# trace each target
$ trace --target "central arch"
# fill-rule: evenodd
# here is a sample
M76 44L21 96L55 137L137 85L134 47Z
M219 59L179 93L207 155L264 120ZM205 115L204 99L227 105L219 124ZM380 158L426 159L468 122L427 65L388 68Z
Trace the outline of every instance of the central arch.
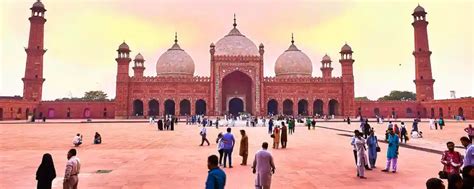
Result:
M273 100L268 101L267 106L267 112L268 116L270 114L277 115L278 113L278 103L275 99L271 99Z
M302 115L304 116L308 115L308 101L304 99L303 99L299 101L298 104L298 115Z
M323 115L324 111L323 113L323 108L324 104L322 100L320 99L318 99L314 101L313 106L313 114L316 115L316 114L319 115Z
M227 112L231 113L230 110L230 102L236 98L240 99L242 101L243 109L244 110L240 112L245 112L252 113L253 102L252 93L252 85L253 83L251 78L246 74L240 71L235 71L225 76L222 80L222 91L221 108L223 112ZM234 103L238 103L235 100Z
M175 115L175 102L173 100L167 99L169 100L166 100L164 104L165 108L165 115Z
M244 101L242 99L238 98L233 98L229 101L229 105L228 109L230 114L234 115L238 115L239 113L244 111Z
M142 101L137 99L138 100L134 100L133 105L133 116L143 116L143 103Z
M195 106L195 114L198 115L202 115L206 114L206 102L202 99L200 99L196 101Z
M148 103L149 110L148 113L149 116L155 116L159 115L159 102L157 100L153 99L154 100L150 100Z
M337 100L333 99L329 101L329 115L335 115L335 116L339 115L339 104Z
M186 115L190 115L191 111L191 106L190 108L191 104L190 101L186 99L185 99L181 101L180 104L180 115L182 116Z
M283 103L283 114L286 115L293 115L293 101L289 100L291 99L286 99Z

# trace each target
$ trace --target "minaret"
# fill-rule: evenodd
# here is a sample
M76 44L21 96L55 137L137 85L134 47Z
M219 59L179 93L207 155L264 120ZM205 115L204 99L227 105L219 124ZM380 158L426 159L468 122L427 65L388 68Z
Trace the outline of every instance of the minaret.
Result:
M23 95L23 99L30 101L41 101L42 97L42 85L45 80L43 77L43 56L46 51L44 48L44 25L46 21L44 17L46 10L44 6L40 0L39 0L33 4L31 9L32 13L31 17L29 18L30 22L30 26L29 41L28 46L25 50L27 54L25 73L24 78L22 78L24 84Z
M119 56L115 59L117 63L117 73L116 82L115 113L115 118L128 118L129 113L128 92L129 88L128 87L130 77L129 74L129 65L131 61L130 54L130 50L128 45L124 41L119 47L117 51Z
M346 43L341 49L340 53L342 58L338 61L341 63L342 71L342 87L343 93L342 111L344 116L354 116L354 99L355 101L354 92L354 82L353 67L354 59L352 59L352 54L353 52L350 46Z
M331 66L331 62L332 62L329 56L326 54L322 59L321 64L322 62L322 67L320 68L322 72L322 77L325 78L331 78L332 76L332 72L333 68Z
M139 53L135 56L134 63L134 68L133 66L134 73L134 77L141 78L143 77L144 69L145 71L144 63L145 61L143 56Z
M414 20L412 24L414 28L414 33L415 49L413 52L415 59L415 72L416 77L414 81L416 88L416 97L417 101L425 101L434 99L433 85L435 81L432 77L431 64L430 60L430 56L432 52L429 49L427 29L428 22L426 20L426 13L423 7L422 8L419 4L414 10L413 16Z

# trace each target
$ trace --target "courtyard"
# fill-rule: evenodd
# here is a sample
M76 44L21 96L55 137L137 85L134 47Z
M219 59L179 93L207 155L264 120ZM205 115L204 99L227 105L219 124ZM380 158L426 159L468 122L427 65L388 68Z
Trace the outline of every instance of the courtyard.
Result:
M226 127L208 128L208 136L211 146L199 146L201 139L199 134L200 128L195 125L186 125L181 122L175 127L175 131L158 131L156 126L145 122L112 120L103 122L79 123L83 120L50 120L46 123L21 123L17 121L0 122L0 188L32 188L36 186L35 174L44 153L52 153L57 176L53 183L53 188L61 188L66 160L66 153L73 146L71 141L76 133L82 133L84 144L77 148L82 165L79 177L79 188L98 189L135 188L204 188L207 172L207 157L212 154L218 154L215 140L218 132L225 132ZM447 126L442 130L430 130L425 119L420 125L425 138L409 140L407 146L400 146L398 173L384 173L380 171L385 165L387 144L379 141L382 152L378 153L377 168L371 171L366 171L367 180L357 179L350 139L351 131L359 127L359 121L349 125L341 120L338 122L318 122L315 130L308 130L302 125L298 125L294 134L288 136L288 149L269 149L273 155L276 166L276 172L273 176L272 188L278 189L329 188L405 188L423 188L426 180L431 177L435 177L442 168L440 160L447 141L454 141L460 147L459 137L466 135L463 130L470 122L457 122L453 120L447 120ZM235 189L254 189L254 176L251 171L251 166L240 166L241 158L238 154L240 137L239 129L245 129L249 138L249 165L252 161L255 153L265 141L272 145L272 139L267 133L268 127L246 127L242 122L232 129L236 139L236 144L233 155L233 169L226 168L227 180L226 188ZM377 134L379 140L384 139L383 134L388 124L371 123ZM103 143L99 145L92 144L95 131L102 135ZM456 148L456 150L464 154L464 149ZM411 121L406 128L411 129Z

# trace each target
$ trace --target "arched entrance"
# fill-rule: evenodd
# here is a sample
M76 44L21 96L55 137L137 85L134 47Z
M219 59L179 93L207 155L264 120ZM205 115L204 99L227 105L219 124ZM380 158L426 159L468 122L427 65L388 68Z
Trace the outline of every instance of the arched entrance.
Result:
M195 106L195 114L198 115L202 115L206 114L206 102L202 99L200 99L196 101Z
M434 118L435 116L435 112L434 108L431 108L431 118Z
M278 113L278 102L276 100L272 99L269 102L268 100L267 107L267 114L270 115L270 114L277 115Z
M186 99L185 99L181 101L180 104L180 115L184 116L185 115L190 115L191 110L190 105L190 101Z
M143 103L142 101L137 99L137 101L136 99L133 103L133 116L143 116Z
M90 118L91 116L91 112L89 108L85 108L83 112L83 117L86 118Z
M304 99L303 99L299 101L298 104L298 115L300 115L307 116L308 114L308 101Z
M151 116L155 116L159 115L159 102L157 100L153 99L154 100L150 100L148 103L149 110L148 115Z
M229 105L228 109L230 114L234 115L238 115L239 113L244 111L244 103L242 99L238 98L233 98L229 101Z
M0 108L0 120L3 120L3 108Z
M293 102L291 100L287 99L283 102L283 114L286 115L293 115Z
M167 99L169 100L166 100L164 105L165 107L165 115L175 115L175 102L173 100Z
M27 120L30 113L30 111L28 107L25 112L26 117L25 115L26 118Z
M243 107L242 111L239 111L239 109L234 109L233 112L237 111L241 112L245 112L252 113L253 102L252 89L252 85L253 83L251 78L247 75L240 71L235 71L225 76L222 80L222 91L221 108L223 112L227 112L231 113L230 107L232 107L230 101L235 100L233 103L238 103L238 101L233 99L237 98L241 100ZM235 104L232 106L236 106L239 104Z
M313 106L313 114L316 115L323 115L324 111L323 113L323 107L324 105L322 100L318 99L314 101Z
M465 116L463 115L464 113L463 108L461 107L459 107L458 112L458 116Z
M443 117L443 108L440 107L439 110L439 117Z
M339 105L337 100L333 99L329 101L329 115L333 115L335 116L339 115Z
M49 108L48 111L47 117L50 118L54 118L55 116L55 109L51 108ZM42 117L41 115L40 117Z

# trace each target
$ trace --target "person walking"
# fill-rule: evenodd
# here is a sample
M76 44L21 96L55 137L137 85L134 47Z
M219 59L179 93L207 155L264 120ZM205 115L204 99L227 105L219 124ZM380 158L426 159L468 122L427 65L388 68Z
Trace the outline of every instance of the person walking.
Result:
M471 141L471 143L474 137L474 129L470 123L467 128L464 129L464 130L467 134L469 138Z
M223 134L221 133L219 133L216 140L218 153L219 153L219 166L222 166L222 161L224 149L223 150L224 146L224 143L222 139L223 138Z
M398 135L395 134L393 129L389 129L388 143L387 156L387 161L386 168L381 171L385 172L389 172L390 171L390 167L392 164L392 173L395 173L397 170L397 162L398 156L399 150L398 152L399 146L399 139Z
M368 152L369 163L371 168L376 168L375 163L376 165L377 154L380 150L380 148L378 144L377 136L375 134L373 129L371 129L370 134L367 140Z
M240 130L240 132L242 136L240 143L240 146L239 155L243 157L242 162L240 165L246 166L247 165L248 151L248 138L246 134L245 130Z
M268 128L268 133L271 134L273 130L273 126L274 124L273 119L272 117L269 121L268 125L269 127L268 126L269 130Z
M200 146L204 146L203 145L205 141L208 145L209 146L210 144L206 136L207 136L207 130L204 124L201 129L200 133L202 140Z
M315 130L316 124L316 118L313 117L312 121L311 122L313 130Z
M208 189L224 189L226 182L226 176L225 172L221 169L219 168L218 163L218 159L216 155L212 155L208 157L207 164L208 170L209 168L207 179L205 184L205 188Z
M235 144L235 140L233 135L231 132L231 128L227 128L227 133L223 135L223 138L222 138L224 145L224 149L223 147L224 153L224 168L226 168L227 162L227 158L229 162L229 168L233 168L232 163L232 157L231 157L233 149Z
M279 148L280 136L280 131L279 126L277 126L274 128L273 135L274 137L273 138L274 142L273 140L273 147L274 149L278 149ZM282 124L284 124L283 122Z
M254 161L253 162L252 171L255 175L256 173L256 178L255 183L256 189L270 189L272 176L275 172L275 165L271 153L267 151L268 147L268 143L267 142L263 142L262 147L262 149L258 151L255 155Z
M40 165L37 170L36 175L37 185L37 189L51 189L52 187L52 182L56 177L56 173L53 160L51 154L47 153L43 155L41 164Z
M402 143L406 143L408 139L408 136L406 127L404 123L405 122L401 122L401 126L400 137L400 142Z
M70 149L68 152L67 157L68 159L66 167L65 174L63 182L63 189L77 189L78 187L78 181L79 183L78 175L80 171L81 166L79 158L76 157L77 153L76 149Z
M355 137L354 146L356 147L357 159L356 166L357 164L357 173L358 177L362 179L366 179L366 177L364 175L365 168L366 162L365 162L367 158L366 159L365 150L365 144L366 144L365 140L362 136L362 133L358 133Z
M286 148L287 144L287 126L283 123L282 122L281 135L281 144L282 148Z

